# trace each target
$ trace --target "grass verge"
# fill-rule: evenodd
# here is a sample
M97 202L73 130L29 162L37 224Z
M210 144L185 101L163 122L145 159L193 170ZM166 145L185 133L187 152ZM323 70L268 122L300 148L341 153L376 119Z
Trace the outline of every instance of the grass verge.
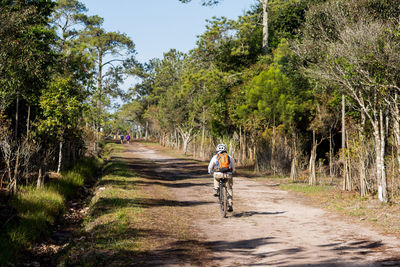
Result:
M52 178L46 183L44 188L38 189L33 186L23 186L19 188L19 192L8 201L9 213L5 222L1 222L0 237L0 265L5 265L13 261L20 250L26 248L30 248L34 243L43 238L47 237L50 232L51 227L57 219L65 210L66 201L74 197L78 191L77 189L95 177L101 163L99 159L95 158L87 158L80 161L71 168L63 173L59 176Z
M60 266L95 266L106 261L108 265L129 265L129 261L133 259L135 252L139 250L140 246L139 238L141 234L134 226L137 221L137 216L141 211L141 204L137 200L135 188L136 175L130 170L127 164L118 158L123 148L121 145L113 144L108 148L107 157L112 160L106 163L103 168L103 175L100 179L90 205L88 214L85 218L80 240L70 246L66 252L61 258Z

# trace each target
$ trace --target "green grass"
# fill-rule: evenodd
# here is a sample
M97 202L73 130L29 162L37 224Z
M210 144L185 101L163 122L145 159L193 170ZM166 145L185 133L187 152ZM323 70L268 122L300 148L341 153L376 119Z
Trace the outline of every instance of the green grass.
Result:
M305 184L281 184L280 187L281 189L290 191L303 193L309 195L327 191L331 190L331 188L327 186L318 185L316 186L312 186Z
M61 265L94 266L98 264L105 263L113 265L128 264L129 260L133 260L133 256L140 248L140 230L133 226L138 220L138 215L143 211L135 189L135 183L138 179L135 173L133 173L125 163L119 160L113 159L106 163L103 168L103 176L99 181L96 193L91 202L89 212L84 221L84 228L81 234L87 238L82 241L73 245L61 259ZM110 157L117 156L123 149L122 145L115 144L111 144L111 149L108 156Z
M11 199L9 204L14 208L16 212L15 216L4 225L0 231L0 265L13 261L17 253L23 248L30 248L34 243L48 235L52 226L65 209L65 201L74 197L78 191L77 189L87 182L94 178L102 161L96 158L88 158L79 161L79 163L73 166L70 170L63 172L61 176L57 178L52 178L46 184L44 188L38 189L33 186L26 186L20 187L18 193Z
M104 145L104 146L101 153L101 158L105 160L105 161L109 161L110 160L112 156L116 156L120 154L123 150L124 152L124 147L121 145L113 142L109 142Z

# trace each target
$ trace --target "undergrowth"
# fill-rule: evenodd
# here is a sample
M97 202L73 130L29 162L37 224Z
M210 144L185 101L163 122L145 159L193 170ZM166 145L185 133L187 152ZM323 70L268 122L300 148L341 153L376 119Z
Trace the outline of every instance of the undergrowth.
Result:
M29 248L36 242L41 239L46 237L50 232L51 227L65 210L66 201L76 196L79 191L78 188L91 181L95 177L101 163L101 160L97 158L86 158L81 160L68 170L61 173L61 175L55 178L50 178L43 188L39 189L32 185L20 187L18 193L9 200L9 205L13 208L13 213L6 222L1 222L0 237L0 265L5 265L15 260L16 256L21 249Z

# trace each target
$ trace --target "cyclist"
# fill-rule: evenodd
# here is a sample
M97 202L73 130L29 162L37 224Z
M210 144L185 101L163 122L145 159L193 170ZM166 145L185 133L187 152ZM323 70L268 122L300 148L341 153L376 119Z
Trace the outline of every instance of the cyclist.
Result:
M219 182L220 178L223 178L225 173L225 178L227 178L227 183L226 183L228 194L228 211L233 211L233 177L232 175L235 171L235 163L233 157L227 154L227 146L224 144L219 144L216 149L216 155L214 155L210 161L208 168L208 173L213 174L214 180L214 196L219 196ZM229 160L228 163L229 164L228 168L222 168L223 160L226 155Z

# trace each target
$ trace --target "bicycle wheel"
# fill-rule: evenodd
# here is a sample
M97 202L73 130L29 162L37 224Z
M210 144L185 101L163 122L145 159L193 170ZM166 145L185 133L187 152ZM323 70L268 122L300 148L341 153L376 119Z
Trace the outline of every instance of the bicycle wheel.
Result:
M227 189L225 185L226 184L224 184L220 186L220 203L221 213L223 217L226 217L227 211L228 202L227 197Z

